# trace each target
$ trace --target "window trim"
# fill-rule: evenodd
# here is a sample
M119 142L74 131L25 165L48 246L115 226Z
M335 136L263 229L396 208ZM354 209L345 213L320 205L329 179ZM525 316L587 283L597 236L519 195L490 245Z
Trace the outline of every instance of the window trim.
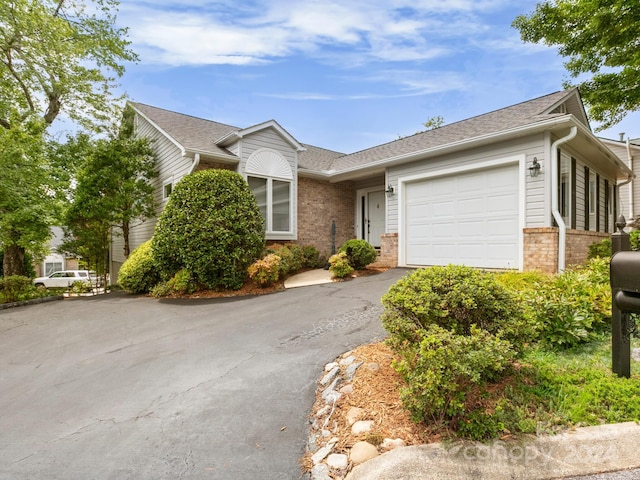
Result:
M162 196L163 200L168 200L172 192L173 188L173 179L168 179L163 182L162 187ZM167 192L167 187L169 191Z
M294 182L290 179L252 173L248 173L246 180L248 184L250 178L256 178L266 180L266 206L265 233L268 239L289 239L294 235L293 202L293 190ZM288 184L288 230L273 230L273 217L274 213L273 192L273 181L282 182Z

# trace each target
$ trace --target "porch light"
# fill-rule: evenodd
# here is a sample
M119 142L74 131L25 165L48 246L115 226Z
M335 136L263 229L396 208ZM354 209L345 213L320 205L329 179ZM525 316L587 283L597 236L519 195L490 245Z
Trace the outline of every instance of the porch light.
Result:
M538 161L537 157L534 157L533 160L532 164L529 168L529 172L531 177L537 177L539 174L541 169L541 165Z
M388 197L392 197L394 194L394 188L390 183L385 191Z

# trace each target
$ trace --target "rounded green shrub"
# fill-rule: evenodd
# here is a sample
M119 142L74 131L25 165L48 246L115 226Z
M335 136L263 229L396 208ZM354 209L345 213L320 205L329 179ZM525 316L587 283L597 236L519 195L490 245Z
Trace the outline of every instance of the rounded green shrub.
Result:
M405 276L392 286L382 299L385 309L382 316L383 325L390 334L390 344L398 349L405 343L420 343L425 328L434 325L450 330L459 335L469 335L473 325L509 340L518 350L535 336L535 327L526 317L517 297L501 284L496 281L493 274L464 266L449 265L444 267L437 266L417 270Z
M352 266L349 263L346 252L340 252L330 257L329 262L330 266L329 268L335 278L343 278L351 274L354 270Z
M337 252L345 252L350 265L356 270L364 269L367 265L376 261L377 257L377 253L374 247L365 240L359 239L351 239L344 243Z
M302 247L304 259L304 263L303 266L309 268L316 268L320 266L320 254L318 250L315 246L311 245L306 246Z
M239 289L246 279L248 266L261 256L264 245L264 221L253 194L244 179L237 173L225 170L203 170L184 177L173 189L170 199L160 217L152 240L154 257L163 278L171 278L182 268L188 269L193 275L195 280L209 288Z
M121 267L118 274L118 283L124 289L134 293L148 293L160 281L160 277L154 261L152 250L152 241L148 240L136 248L125 261Z

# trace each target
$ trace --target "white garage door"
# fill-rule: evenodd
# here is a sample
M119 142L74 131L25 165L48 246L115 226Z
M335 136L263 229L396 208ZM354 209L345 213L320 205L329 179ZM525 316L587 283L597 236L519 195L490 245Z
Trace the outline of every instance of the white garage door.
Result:
M518 164L427 179L406 184L405 231L406 265L434 265L461 264L475 267L494 268L519 268L519 189Z

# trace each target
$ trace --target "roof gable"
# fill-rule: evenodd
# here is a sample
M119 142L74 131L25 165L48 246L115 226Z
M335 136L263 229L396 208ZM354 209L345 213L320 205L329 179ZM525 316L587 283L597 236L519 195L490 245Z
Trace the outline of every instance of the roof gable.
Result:
M229 132L217 140L216 144L220 146L227 146L244 137L266 129L273 129L288 143L297 151L302 151L305 149L299 142L274 120L270 120L244 129L238 129Z

